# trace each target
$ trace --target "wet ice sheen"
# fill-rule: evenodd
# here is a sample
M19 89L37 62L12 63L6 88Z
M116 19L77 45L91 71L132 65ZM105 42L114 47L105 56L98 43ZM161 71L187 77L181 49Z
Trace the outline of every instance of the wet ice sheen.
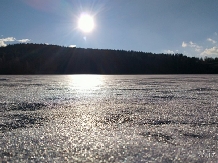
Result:
M217 162L218 156L218 75L137 75L133 76L87 75L40 75L38 76L0 76L0 162L8 161L11 162L48 162Z

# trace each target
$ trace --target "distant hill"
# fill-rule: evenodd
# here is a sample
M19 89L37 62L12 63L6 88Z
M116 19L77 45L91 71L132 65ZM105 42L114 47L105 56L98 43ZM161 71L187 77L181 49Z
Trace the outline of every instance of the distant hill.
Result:
M192 57L192 58L185 56L182 54L155 54L148 52L142 52L118 50L85 49L81 48L77 48L63 47L55 45L35 44L16 44L12 45L9 45L5 47L0 47L0 74L213 74L218 73L218 58L209 58L203 59Z

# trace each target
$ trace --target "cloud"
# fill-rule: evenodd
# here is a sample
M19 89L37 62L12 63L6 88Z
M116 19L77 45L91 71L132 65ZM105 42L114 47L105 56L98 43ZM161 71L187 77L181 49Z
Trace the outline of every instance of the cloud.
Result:
M218 41L215 36L211 37L205 38L205 42L201 44L203 45L201 46L196 43L191 41L187 42L183 41L181 45L183 49L186 50L188 55L193 55L199 57L205 56L214 57L218 57ZM215 35L218 35L217 31L216 33L215 31L214 34ZM207 43L210 42L210 44ZM186 53L185 51L183 52Z
M164 50L164 53L172 54L176 53L174 51L170 50Z
M196 49L194 50L197 51L198 51L198 52L202 50L202 47L198 45L197 44L192 42L191 40L189 43L190 45L189 46Z
M188 43L187 43L183 41L182 44L182 46L183 48L188 47L195 48L193 49L197 52L200 52L202 50L202 46L200 46L197 44L191 41Z
M4 42L12 42L16 40L14 37L6 37L8 38L4 38L0 39L0 47L4 47L8 45Z
M22 43L30 42L29 41L31 40L29 39L22 39L20 40L15 40Z
M186 44L183 40L182 45L182 47L187 47L187 42Z
M213 47L211 48L207 48L200 54L203 56L214 56L218 57L218 47Z
M75 45L69 45L70 48L75 48L77 46Z
M0 47L3 47L8 46L3 42L5 41L1 41L0 39Z
M8 45L5 43L10 42L16 42L25 43L31 41L29 39L25 39L17 40L16 38L12 37L9 37L5 38L1 38L0 41L0 47L4 47Z
M210 38L208 38L207 41L212 42L214 45L216 42L216 41Z
M7 42L15 41L16 39L13 37L6 37L8 38L4 38L0 39L0 41Z

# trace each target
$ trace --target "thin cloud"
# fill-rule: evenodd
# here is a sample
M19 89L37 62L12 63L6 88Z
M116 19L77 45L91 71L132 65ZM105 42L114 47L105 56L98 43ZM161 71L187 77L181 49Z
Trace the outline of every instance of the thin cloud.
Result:
M21 43L25 43L30 41L30 39L23 39L19 40L16 40Z
M193 41L188 42L190 43L190 47L195 48L195 52L196 51L198 52L202 50L202 47L198 45L197 44L192 42Z
M170 50L164 50L164 53L172 54L176 53L174 51Z
M214 47L210 48L206 48L201 54L203 56L216 56L217 58L218 54L218 47Z
M208 38L207 41L212 42L214 45L216 42L216 41L210 38Z
M202 46L199 46L198 44L191 41L188 43L187 43L183 41L182 46L183 48L188 47L195 48L193 49L197 52L200 52L202 50Z

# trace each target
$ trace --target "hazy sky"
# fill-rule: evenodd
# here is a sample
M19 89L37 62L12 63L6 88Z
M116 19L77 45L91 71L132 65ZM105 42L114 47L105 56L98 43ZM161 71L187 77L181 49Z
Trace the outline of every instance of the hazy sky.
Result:
M23 42L36 43L46 43L66 46L75 45L78 47L105 49L120 49L159 53L182 53L188 56L202 57L206 56L213 57L218 56L218 0L0 0L0 46L5 46L8 44ZM78 29L78 19L81 13L88 13L94 17L95 27L93 31L89 33L85 33Z

